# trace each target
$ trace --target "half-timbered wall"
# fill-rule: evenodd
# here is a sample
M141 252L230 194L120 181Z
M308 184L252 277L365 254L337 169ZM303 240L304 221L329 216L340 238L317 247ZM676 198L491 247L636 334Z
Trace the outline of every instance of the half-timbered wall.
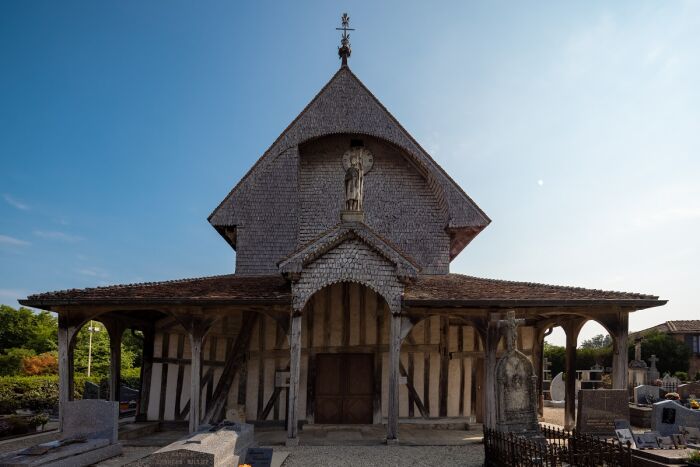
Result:
M401 379L399 405L400 418L422 418L421 408L429 418L475 416L481 395L477 393L478 366L483 360L483 346L473 326L459 316L431 316L415 324L403 343L400 362ZM315 355L321 353L374 353L375 388L374 424L387 418L389 350L389 312L385 301L371 289L355 283L341 283L324 288L313 296L304 311L302 322L302 349L299 403L300 420L314 421L314 397ZM286 414L287 388L276 385L276 372L289 371L289 344L284 330L274 319L260 313L251 335L245 364L236 376L228 396L227 408L236 410L248 420L284 422ZM163 327L156 335L148 414L148 420L187 420L189 409L190 349L189 338L180 326ZM232 347L241 325L241 316L232 315L215 325L206 338L203 354L202 389L202 413L206 413L206 408L221 374L228 350ZM532 327L519 327L518 347L530 356L532 347ZM503 339L498 350L503 351Z

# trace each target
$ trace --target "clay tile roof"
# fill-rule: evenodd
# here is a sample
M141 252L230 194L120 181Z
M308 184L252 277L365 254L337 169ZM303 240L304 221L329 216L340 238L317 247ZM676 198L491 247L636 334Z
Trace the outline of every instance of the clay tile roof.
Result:
M63 290L32 295L19 302L23 305L38 307L57 305L100 303L197 302L258 303L291 302L291 290L288 282L280 276L239 276L225 275L156 282L130 284L91 288Z
M662 305L666 301L660 301L657 296L634 293L608 291L525 282L519 282L481 278L458 274L450 274L442 276L422 275L415 282L407 287L404 296L404 302L409 305L431 304L454 305L483 305L492 302L512 302L513 306L517 304L536 304L546 305L584 303L588 304L617 302L650 306Z
M631 337L642 336L651 332L657 331L662 333L677 334L696 333L700 333L700 320L676 320L674 321L668 321L646 329L630 334Z

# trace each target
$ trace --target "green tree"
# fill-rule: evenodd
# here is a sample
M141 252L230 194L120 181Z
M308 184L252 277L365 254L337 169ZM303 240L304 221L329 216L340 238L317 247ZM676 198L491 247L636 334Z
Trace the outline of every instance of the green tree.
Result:
M555 376L559 373L564 371L565 365L565 347L553 345L546 342L544 344L544 357L548 359L551 364L550 370L553 378Z
M76 373L87 374L88 360L90 352L90 333L89 329L91 326L98 331L92 332L92 344L91 375L100 376L108 376L110 369L110 340L109 335L104 325L96 320L83 326L76 337L74 356L74 366ZM138 356L140 360L142 345L129 329L122 334L121 365L121 370L133 368Z
M667 372L673 375L677 372L687 372L689 367L689 360L691 355L691 351L685 343L677 340L670 335L654 331L644 336L641 343L641 347L642 359L648 362L652 354L659 358L656 365L661 375ZM632 342L628 349L628 354L630 359L634 359L634 345Z
M51 313L44 311L36 313L29 309L22 307L15 309L6 305L0 305L0 349L0 353L4 353L7 349L18 348L32 349L36 354L57 350L57 320Z
M25 357L32 357L36 355L34 351L30 349L20 348L13 348L7 349L0 355L0 376L11 376L19 374L22 368L22 363Z
M612 340L610 335L599 334L589 339L583 341L579 348L586 349L598 349L607 347L612 346Z

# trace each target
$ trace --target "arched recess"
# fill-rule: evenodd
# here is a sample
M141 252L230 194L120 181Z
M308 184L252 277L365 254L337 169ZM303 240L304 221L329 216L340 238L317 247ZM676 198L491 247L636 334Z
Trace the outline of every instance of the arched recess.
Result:
M367 285L354 281L338 281L327 285L314 292L306 303L301 315L301 354L298 405L299 419L318 424L331 423L382 423L387 414L390 325L391 315L388 303L382 295ZM354 394L347 394L350 389Z

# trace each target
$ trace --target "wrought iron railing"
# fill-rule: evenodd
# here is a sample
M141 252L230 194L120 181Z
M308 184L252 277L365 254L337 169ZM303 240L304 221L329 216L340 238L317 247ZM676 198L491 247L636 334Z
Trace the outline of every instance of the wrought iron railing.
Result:
M485 465L489 467L529 467L533 466L554 467L562 466L587 467L597 467L601 466L614 467L632 467L632 457L631 442L624 445L616 440L604 439L589 435L560 429L556 429L542 425L541 430L542 437L524 437L511 433L498 431L485 428L484 433Z

